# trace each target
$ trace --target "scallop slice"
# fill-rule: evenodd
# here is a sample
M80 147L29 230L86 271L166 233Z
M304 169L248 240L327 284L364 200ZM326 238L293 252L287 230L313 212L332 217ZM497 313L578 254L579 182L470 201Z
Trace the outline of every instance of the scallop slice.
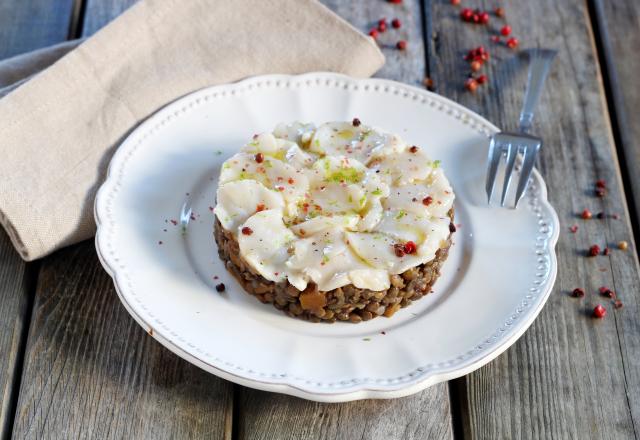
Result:
M283 209L285 205L284 199L281 193L267 189L264 185L257 181L253 180L241 180L226 183L218 187L216 196L217 204L213 211L220 222L225 229L230 231L235 232L238 226L243 223L258 210L273 209Z
M285 139L276 138L270 133L265 133L255 136L253 140L244 146L241 151L245 153L254 155L261 152L264 155L287 163L296 168L305 168L310 167L316 160L316 155L303 151L296 142Z
M361 125L356 127L347 122L330 122L319 126L312 138L309 146L310 150L321 155L334 156L345 156L356 159L365 164L375 158L384 156L403 149L405 143L397 136L379 132L367 126Z
M428 213L437 217L446 217L449 211L453 206L455 196L450 184L443 171L441 168L436 168L432 173L429 180L431 184L429 188L429 194L427 194L433 198L427 209Z
M283 223L283 214L281 209L271 209L255 213L238 227L238 239L240 254L253 269L268 280L277 282L285 280L287 269L286 262L290 256L288 250L296 236Z
M424 262L425 258L419 250L413 254L406 254L401 257L396 256L394 249L394 244L398 243L398 240L386 234L380 233L345 232L349 245L355 253L365 262L375 268L380 270L387 271L391 274L398 274L403 272L412 267L418 266Z
M308 144L315 130L315 125L311 123L294 122L289 124L283 123L278 124L273 131L273 134L276 138L291 141L304 146Z
M326 156L314 162L313 169L320 172L314 175L319 176L322 183L327 183L329 182L351 184L360 183L366 177L367 167L361 162L355 159L344 156Z
M309 186L307 177L304 173L281 161L270 157L264 158L261 162L257 162L254 155L246 153L238 153L226 161L222 168L219 180L220 185L229 182L249 179L258 181L268 188L281 192L286 204L285 215L292 218L297 214L297 204L304 196Z
M255 135L251 141L241 148L241 152L252 154L261 153L280 159L284 158L284 153L280 147L275 136L270 133L260 133L262 134Z
M381 174L390 176L393 184L397 186L406 185L416 181L422 181L427 180L438 162L434 162L424 153L422 149L418 148L414 153L410 149L406 149L396 154L385 156L374 164L372 168L379 171Z
M379 224L376 226L375 231L383 233L392 237L401 242L412 241L418 245L424 242L430 229L430 218L424 213L420 215L401 209L397 210L386 210Z
M287 263L290 272L307 281L312 281L318 285L319 290L327 291L353 283L355 287L375 290L383 290L389 287L389 278L387 274L377 268L373 268L361 260L344 241L344 232L339 228L332 228L308 238L297 240L294 245L293 254ZM361 271L371 271L370 276ZM295 285L300 289L302 285Z
M362 187L358 185L343 185L335 183L328 183L325 185L314 188L309 191L309 197L305 200L309 205L309 213L311 216L318 215L328 215L351 214L360 212L366 206L366 194Z
M365 191L366 201L364 208L360 213L362 218L358 224L357 231L372 231L382 218L383 212L383 208L382 201L389 195L390 189L386 181L380 177L380 175L375 173L374 170L368 169L362 183Z
M338 215L330 217L326 216L319 216L290 227L290 229L300 237L307 237L332 228L340 227L346 229L354 229L360 219L359 215L353 214L350 215Z
M307 152L303 150L295 143L287 141L281 140L277 140L286 148L285 157L286 162L290 164L298 169L311 167L316 160L317 159L316 155Z

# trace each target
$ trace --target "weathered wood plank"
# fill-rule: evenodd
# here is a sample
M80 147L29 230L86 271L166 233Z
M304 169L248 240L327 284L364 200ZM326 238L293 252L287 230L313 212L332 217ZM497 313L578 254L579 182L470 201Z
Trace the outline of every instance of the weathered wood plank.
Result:
M640 89L637 78L640 71L640 58L636 55L640 44L640 2L632 0L622 0L614 1L592 0L600 44L605 63L603 67L608 80L609 102L613 105L612 114L615 118L615 123L619 152L622 148L624 160L620 163L627 169L628 183L627 191L632 198L637 220L640 219L640 125L636 114L640 104Z
M241 388L238 399L241 410L240 418L234 422L238 424L238 438L262 440L273 439L283 440L316 439L314 438L383 440L392 439L441 439L452 438L451 418L449 408L447 386L437 386L413 396L392 400L372 400L349 403L327 404L306 401L288 396Z
M86 242L57 253L43 260L35 300L25 357L23 378L14 427L14 437L80 438L231 438L233 389L232 385L205 372L172 354L146 334L128 314L118 299L111 280L98 262L93 243ZM116 3L91 1L87 4L83 35L89 34L121 12Z
M108 23L123 12L132 5L138 1L136 0L86 0L85 11L85 15L83 23L83 33L85 37L91 35Z
M66 40L70 30L74 0L58 0L54 1L44 0L22 0L18 2L11 0L0 0L0 59L5 58L42 47L61 42Z
M85 242L56 253L43 261L38 283L25 357L22 383L14 427L14 438L155 438L229 438L229 423L232 409L232 388L230 384L209 374L174 355L151 338L128 314L118 299L111 280L98 262L93 243Z
M35 271L36 265L30 267L21 260L4 231L0 229L0 414L0 438L7 438L11 433L13 419L20 381L20 369L30 313L30 305L33 295L32 286L36 276ZM69 30L73 0L64 0L53 2L42 0L26 0L18 2L3 0L0 4L0 59L12 56L30 50L64 41Z
M26 265L14 249L5 231L0 229L0 354L0 416L0 438L7 438L10 434L20 378L19 366L21 362L22 350L28 324L30 298L32 294L29 287L32 276Z
M628 183L626 190L632 196L636 222L640 219L640 124L636 113L640 107L640 86L638 80L638 72L640 72L640 59L637 55L637 51L640 46L640 3L632 0L612 1L594 0L594 11L598 25L600 42L605 60L603 68L607 71L609 91L609 102L613 104L612 116L616 117L615 123L620 144L618 150L622 147L623 154L619 163L627 169ZM640 362L638 362L638 344L632 340L625 343L622 347L625 352L625 360L635 358L635 362L629 362L625 367L625 373L629 382L637 385L640 381ZM628 396L633 417L636 437L640 436L640 397L637 386ZM621 322L625 330L638 332L640 326L637 322L639 316L636 312L635 317ZM634 232L638 233L640 225L636 223Z
M452 437L452 425L447 384L439 384L416 395L396 400L371 400L340 404L320 404L291 397L242 388L240 392L238 419L233 422L237 424L238 439L299 439L322 438L408 439L427 438L443 439ZM367 32L382 16L390 20L396 17L401 19L403 26L398 30L390 29L378 38L387 59L386 64L376 76L394 79L415 85L421 84L425 74L425 60L420 1L406 1L400 5L364 0L353 1L325 0L324 3L359 29ZM401 52L394 48L400 38L408 41L408 50Z
M601 79L585 2L578 0L554 1L504 0L503 4L509 23L524 47L551 47L561 50L541 101L534 130L546 140L538 166L547 181L551 201L560 216L562 231L558 247L559 277L548 303L530 330L507 352L488 365L458 382L466 438L637 438L640 400L640 334L638 320L640 283L636 253L613 250L609 257L585 258L584 251L594 242L603 247L624 239L632 243L630 223L622 191L619 168L604 100ZM524 87L526 63L514 58L511 50L490 43L486 27L461 23L457 9L443 1L432 1L428 3L429 68L440 92L483 114L498 125L508 129L516 128ZM474 96L462 87L468 68L462 58L467 49L484 44L492 53L492 61L486 70L491 82ZM603 284L615 289L626 306L618 311L596 291ZM622 220L611 219L583 221L575 215L584 209L621 215ZM594 182L602 177L610 185L608 194L603 200L593 196ZM597 302L608 307L608 316L602 321L591 318L589 312ZM567 293L579 285L589 292L583 300L571 299ZM478 1L473 7L494 8L496 3ZM568 226L578 222L580 229L576 234L568 234ZM498 29L503 22L492 16L492 29Z

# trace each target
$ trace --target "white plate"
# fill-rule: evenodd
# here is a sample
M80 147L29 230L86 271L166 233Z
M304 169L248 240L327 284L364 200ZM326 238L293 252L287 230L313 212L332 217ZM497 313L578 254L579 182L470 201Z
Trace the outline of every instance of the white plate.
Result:
M112 159L108 175L96 198L97 249L105 269L111 274L123 304L140 325L173 352L212 373L242 385L322 401L336 402L367 398L392 398L414 393L436 383L467 374L485 364L505 350L524 332L540 311L551 290L557 271L554 249L559 230L557 215L547 201L545 185L539 173L534 170L531 187L517 210L488 207L484 195L485 159L489 135L497 129L480 116L438 95L389 80L355 79L326 72L299 76L265 76L202 90L180 99L151 116L124 141ZM332 120L348 120L358 116L363 122L401 135L410 143L421 145L441 163L456 192L456 223L461 224L443 274L432 293L392 316L354 325L349 323L315 324L291 318L247 295L219 261L212 233L214 217L211 211L220 165L256 132L271 130L278 122L299 120L320 123ZM174 224L185 201L192 205L196 217L184 235ZM213 287L223 281L227 292L217 293Z

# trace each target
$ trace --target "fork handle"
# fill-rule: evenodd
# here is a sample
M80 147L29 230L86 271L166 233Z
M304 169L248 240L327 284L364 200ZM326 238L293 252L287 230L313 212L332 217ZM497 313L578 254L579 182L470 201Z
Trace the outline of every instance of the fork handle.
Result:
M528 74L528 78L526 90L519 122L519 131L522 133L527 133L531 127L536 106L542 90L544 82L549 72L553 60L558 51L547 49L532 49L530 53L530 65Z

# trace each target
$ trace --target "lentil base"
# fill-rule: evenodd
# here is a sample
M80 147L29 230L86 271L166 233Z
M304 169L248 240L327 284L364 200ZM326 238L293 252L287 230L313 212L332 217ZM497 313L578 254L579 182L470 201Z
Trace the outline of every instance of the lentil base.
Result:
M304 291L300 291L287 281L275 282L268 280L253 270L240 255L238 242L229 231L225 230L216 217L214 232L220 258L225 262L225 266L243 286L246 291L264 303L269 303L291 316L314 322L325 322L332 323L337 320L357 323L381 316L390 317L400 309L428 294L439 276L441 267L448 256L449 249L452 243L452 233L448 235L445 246L437 251L434 259L424 264L409 269L398 275L391 275L391 285L389 289L380 291L356 288L352 284L328 291L319 291L314 283L310 283ZM453 223L453 209L448 213Z

